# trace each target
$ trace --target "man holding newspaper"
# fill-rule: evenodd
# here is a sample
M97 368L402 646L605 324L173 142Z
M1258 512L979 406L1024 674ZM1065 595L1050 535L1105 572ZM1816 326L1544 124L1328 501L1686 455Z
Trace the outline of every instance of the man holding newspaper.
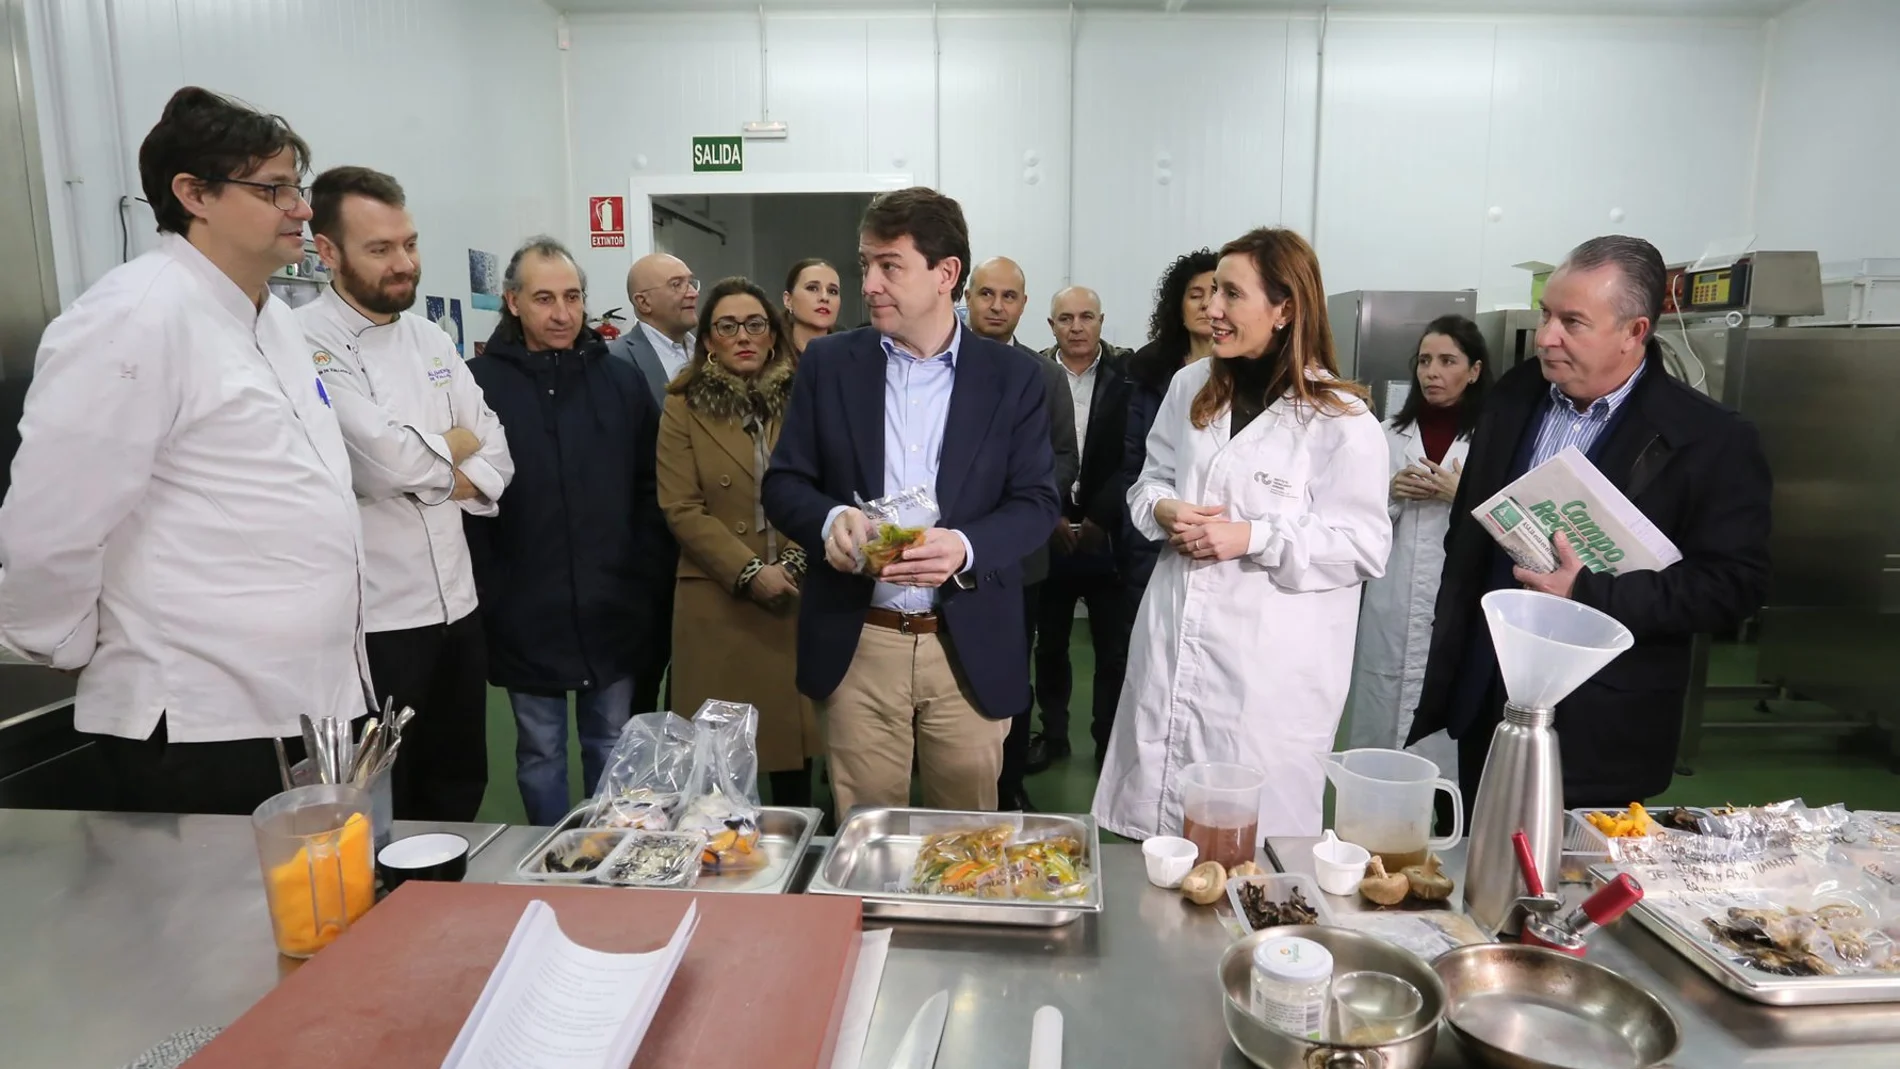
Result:
M1501 377L1475 434L1454 505L1425 679L1409 742L1445 727L1459 742L1461 782L1470 806L1505 695L1479 606L1482 594L1516 585L1575 600L1607 613L1631 629L1637 642L1557 706L1567 806L1621 806L1665 790L1675 765L1693 634L1731 631L1763 604L1768 581L1771 477L1754 427L1741 416L1667 375L1652 335L1663 305L1666 272L1659 252L1643 239L1603 236L1576 248L1545 286L1537 365L1521 364Z

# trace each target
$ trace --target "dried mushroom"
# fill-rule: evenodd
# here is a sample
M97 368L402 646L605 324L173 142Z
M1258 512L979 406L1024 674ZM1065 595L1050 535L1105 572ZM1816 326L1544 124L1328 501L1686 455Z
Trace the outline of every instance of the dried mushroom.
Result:
M1265 928L1286 925L1318 924L1318 914L1316 908L1306 900L1299 887L1292 888L1288 897L1283 902L1269 898L1267 884L1251 881L1240 888L1238 897L1250 928L1255 931Z
M1410 891L1410 882L1404 873L1387 874L1382 857L1374 855L1369 862L1366 875L1359 884L1359 891L1364 897L1377 905L1387 906L1399 904Z
M1453 889L1453 879L1443 873L1439 859L1431 854L1423 864L1406 867L1401 871L1407 882L1411 895L1423 901L1432 902L1444 901L1451 896Z
M1181 885L1181 894L1197 905L1212 905L1224 894L1227 878L1226 870L1219 862L1209 861L1198 865L1188 873Z

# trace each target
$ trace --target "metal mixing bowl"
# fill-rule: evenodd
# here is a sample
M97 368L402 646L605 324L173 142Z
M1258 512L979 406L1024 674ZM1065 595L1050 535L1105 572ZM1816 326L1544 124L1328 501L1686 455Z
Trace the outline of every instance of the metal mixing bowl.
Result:
M1500 1069L1639 1069L1666 1061L1680 1046L1680 1030L1674 1018L1660 1001L1625 978L1598 965L1550 950L1526 945L1490 943L1463 947L1442 954L1432 965L1449 995L1446 1019L1464 1047L1482 1064ZM1561 1052L1561 1062L1544 1061L1530 1053Z
M1309 925L1264 928L1232 944L1222 957L1218 971L1224 991L1224 1020L1234 1044L1254 1065L1269 1069L1422 1069L1431 1057L1446 1004L1445 987L1429 965L1411 953L1375 937L1344 928ZM1420 992L1422 1004L1411 1028L1394 1040L1375 1046L1305 1040L1270 1027L1250 1013L1253 950L1264 941L1285 936L1298 936L1323 945L1334 957L1335 975L1356 970L1385 972L1405 980Z

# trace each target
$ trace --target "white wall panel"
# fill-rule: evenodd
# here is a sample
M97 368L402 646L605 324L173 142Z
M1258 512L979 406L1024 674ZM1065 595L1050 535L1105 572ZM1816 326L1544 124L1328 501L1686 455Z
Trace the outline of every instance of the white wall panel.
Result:
M461 298L468 336L484 340L495 316L470 307L465 254L471 246L507 256L525 235L558 228L565 193L554 13L542 4L503 0L121 0L111 4L62 4L61 77L75 104L63 120L85 182L75 200L87 284L119 261L118 196L136 194L136 149L177 87L196 83L284 115L311 146L317 170L349 162L384 169L404 184L420 231L425 264L423 293ZM128 213L133 254L153 243L150 211L136 203ZM112 70L110 41L117 41L117 100L103 92ZM122 145L114 135L115 111L126 136Z
M1335 21L1327 29L1324 65L1319 212L1316 240L1328 289L1334 293L1360 289L1456 289L1476 287L1480 276L1492 102L1495 26L1477 22Z
M1480 305L1528 300L1528 277L1510 265L1532 258L1553 262L1583 239L1606 233L1631 233L1653 241L1668 261L1696 258L1710 242L1746 233L1750 211L1748 190L1760 83L1763 33L1760 24L1624 23L1598 25L1507 21L1499 25L1488 195L1503 217L1486 228Z
M1769 47L1766 106L1763 121L1756 217L1760 248L1818 249L1824 262L1900 255L1900 120L1895 117L1895 102L1900 100L1900 5L1883 0L1816 0L1785 15L1774 24Z
M1171 259L1194 247L1217 247L1252 227L1288 219L1285 133L1289 120L1289 31L1287 18L1090 14L1081 20L1076 59L1076 149L1074 280L1102 294L1107 338L1126 347L1144 344L1155 282ZM1202 62L1197 58L1219 54L1237 47L1249 56L1245 64ZM1297 181L1297 219L1303 224L1310 201L1310 180ZM1051 290L1032 281L1035 315L1044 320ZM1310 171L1311 152L1300 151L1295 166ZM1297 94L1310 118L1311 93Z
M938 188L961 203L970 229L974 261L1001 254L1018 261L1027 276L1029 291L1043 301L1066 281L1068 269L1069 137L1069 21L1066 15L942 18L941 181ZM1034 295L1019 327L1022 342L1041 349L1054 342Z

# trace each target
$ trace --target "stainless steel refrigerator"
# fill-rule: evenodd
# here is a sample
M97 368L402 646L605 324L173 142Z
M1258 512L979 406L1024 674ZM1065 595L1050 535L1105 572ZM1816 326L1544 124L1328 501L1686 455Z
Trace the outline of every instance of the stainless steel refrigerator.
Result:
M1328 298L1328 314L1342 375L1365 384L1372 390L1374 411L1382 420L1397 412L1412 387L1417 345L1429 322L1441 316L1455 314L1475 319L1476 291L1361 291L1334 294Z

